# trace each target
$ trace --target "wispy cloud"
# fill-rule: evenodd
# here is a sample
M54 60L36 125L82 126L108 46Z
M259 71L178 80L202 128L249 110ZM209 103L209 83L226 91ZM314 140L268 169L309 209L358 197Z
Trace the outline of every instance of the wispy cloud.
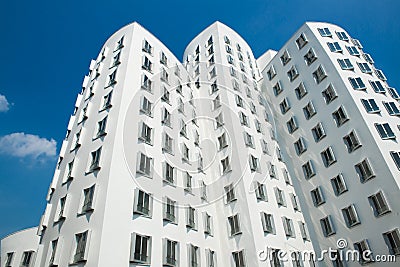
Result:
M8 101L5 96L0 94L0 112L5 112L9 110L9 107L10 105Z
M21 158L30 157L34 158L53 157L56 155L56 147L57 143L54 139L50 139L42 138L36 135L22 133L14 133L0 137L0 154L10 155L12 156Z

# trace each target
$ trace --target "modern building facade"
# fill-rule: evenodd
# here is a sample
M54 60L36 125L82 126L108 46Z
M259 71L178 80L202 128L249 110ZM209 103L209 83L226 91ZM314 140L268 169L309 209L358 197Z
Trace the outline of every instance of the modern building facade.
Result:
M298 253L314 250L318 253L330 246L336 249L338 239L343 238L357 250L371 249L374 254L399 254L399 210L394 204L400 200L399 184L400 147L396 141L399 110L397 91L389 87L381 70L375 70L371 56L362 52L360 43L337 26L323 23L306 23L279 52L271 51L256 59L247 43L235 32L217 21L193 39L187 47L181 62L156 38L137 23L133 23L119 30L108 39L96 59L91 61L88 75L84 78L60 153L60 157L47 198L47 206L38 227L14 234L2 240L1 253L1 266L171 266L207 267L226 266L344 266L340 260L303 260ZM348 262L347 266L357 266L364 262ZM283 260L280 255L283 251L291 255Z

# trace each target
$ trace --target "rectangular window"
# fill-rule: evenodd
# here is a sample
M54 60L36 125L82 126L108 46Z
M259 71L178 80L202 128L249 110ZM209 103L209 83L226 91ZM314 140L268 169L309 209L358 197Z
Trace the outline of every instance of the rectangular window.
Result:
M288 77L291 82L295 80L299 75L299 73L296 67L294 66L292 66L287 73Z
M327 44L331 52L342 52L342 48L340 46L338 42L328 42Z
M305 87L303 83L300 83L298 87L295 88L295 93L298 100L302 99L307 93L307 89L306 91Z
M109 82L108 81L108 86L111 86L117 83L116 78L117 73L117 69L115 69L109 76L108 78Z
M370 54L366 53L363 53L363 56L366 61L371 64L374 64L374 61Z
M367 239L362 240L362 241L354 243L354 249L358 251L361 256L360 255L359 260L361 264L365 264L373 261L371 253L367 253L364 251L371 251L370 247L368 243Z
M357 164L355 166L356 171L360 178L361 182L365 182L375 177L375 175L369 163L368 159L364 159L364 160Z
M271 178L277 178L276 173L276 166L273 164L269 163L269 174Z
M113 105L111 105L112 95L112 91L105 96L104 95L103 103L103 107L101 108L105 109L109 108Z
M163 167L164 173L164 181L169 182L167 183L174 184L175 182L175 168L173 166L166 162L164 162L164 169Z
M83 194L84 198L82 208L82 213L90 212L93 211L93 201L94 197L95 185L92 186L83 190Z
M318 186L310 192L311 194L312 199L315 207L317 207L325 203L325 200L324 195L322 191L322 188Z
M241 234L239 219L239 215L237 214L234 215L229 217L228 218L229 227L230 231L230 235L233 236L239 234Z
M56 264L57 259L56 258L57 252L57 248L59 240L58 239L51 241L51 247L52 249L49 262L49 266L56 266L59 264ZM7 267L8 267L7 263L6 266Z
M389 114L389 115L396 116L400 115L400 111L396 104L394 103L396 102L383 102L383 103Z
M264 212L260 212L261 218L263 229L264 232L269 233L275 234L274 223L273 215L272 214L268 214Z
M298 156L299 156L304 153L307 149L306 144L304 138L301 137L295 142L294 143L295 150Z
M312 177L316 174L311 160L309 160L309 161L302 165L303 172L306 179L310 179Z
M317 60L317 57L313 49L311 47L305 55L304 54L304 59L305 61L308 66L312 64L313 62Z
M142 69L146 70L150 72L152 72L152 62L145 56L144 55L142 65Z
M365 84L364 83L360 77L355 77L357 78L349 78L349 80L353 88L353 89L358 90L365 90L366 88Z
M249 133L245 132L244 131L244 135L243 133L244 137L245 145L249 147L254 148L254 142L253 135L252 137Z
M310 101L303 109L304 114L306 119L308 120L313 117L316 113L316 111L312 102Z
M231 165L230 167L229 157L227 157L221 160L222 170L222 174L224 174L230 171L231 171Z
M280 108L282 114L285 114L289 109L290 111L290 106L289 102L287 98L284 98L282 102L279 104Z
M329 167L330 166L336 162L336 158L333 151L332 147L328 147L327 149L321 152L321 156L325 167Z
M360 42L359 40L355 39L352 38L351 40L354 45L361 49L363 48L363 47Z
M376 69L375 68L375 73L378 78L383 81L386 81L387 80L385 75L384 74L382 70Z
M389 124L387 123L382 124L376 123L375 122L375 126L381 138L385 140L386 139L396 139L396 137Z
M332 115L336 123L337 127L339 127L349 120L343 107L342 106L334 112L333 111Z
M86 261L85 253L86 249L86 245L88 238L88 231L84 231L86 232L79 233L75 235L76 241L76 246L75 253L73 258L73 262L76 263L83 262L81 261Z
M309 236L307 228L304 222L300 221L298 222L302 238L304 239L302 240L309 240Z
M330 28L318 28L318 31L322 37L332 37L332 35L329 29Z
M229 203L236 200L234 189L234 188L233 184L229 184L228 186L224 187L226 195L226 203Z
M303 33L299 36L300 37L296 39L296 43L299 49L299 50L304 47L307 43L308 41L304 33Z
M291 203L292 201L293 209L296 211L300 211L300 207L298 203L298 198L295 194L291 193L290 192Z
M233 258L234 262L234 266L237 267L244 267L246 266L244 256L244 252L242 249L241 251L237 251L232 253Z
M357 62L357 64L362 72L364 73L371 74L372 72L371 68L370 68L368 63L363 63Z
M203 213L204 221L204 233L209 234L207 235L211 235L213 234L212 227L212 219L211 215L210 215L206 212Z
M295 234L292 220L291 219L286 217L282 217L282 220L286 236L289 237L295 237Z
M275 66L271 66L267 72L267 76L269 80L272 80L276 75L276 71L274 67Z
M148 41L147 40L143 40L143 42L142 51L148 53L148 54L152 54L152 47Z
M313 72L313 76L316 83L318 84L322 82L327 76L326 72L325 71L321 65L317 68L317 70Z
M235 95L236 106L237 105L239 107L243 107L243 100L239 95Z
M273 87L273 91L275 96L278 96L283 90L282 86L280 81L278 81Z
M23 252L21 264L20 266L22 267L26 267L30 266L31 263L34 255L34 251L27 251Z
M226 140L226 135L224 132L222 135L218 137L219 149L220 150L221 150L226 147L228 146L227 139Z
M370 203L373 209L374 213L375 216L378 217L390 212L392 212L391 211L388 205L385 197L382 191L380 191L368 197Z
M281 61L284 66L291 60L291 58L287 50L285 50L281 57L280 56Z
M390 153L398 169L400 170L400 152L390 151Z
M176 215L177 214L176 209L176 201L173 200L168 198L165 198L164 201L164 214L163 219L166 221L173 222L171 223L176 223L177 220Z
M104 118L104 119L98 122L98 133L97 131L96 137L100 137L105 135L106 133L105 128L106 130L107 121L107 117Z
M384 233L383 236L389 249L389 253L392 255L400 255L400 233L398 228L394 229L394 230Z
M332 235L336 233L333 225L332 220L330 215L329 215L326 217L321 219L320 221L322 230L325 237L331 236Z
M179 245L177 241L169 240L170 239L165 239L163 240L164 246L163 244L164 250L164 258L163 262L164 266L178 266L178 259L179 259L178 255Z
M150 264L151 262L151 237L149 236L141 235L133 233L131 237L131 249L130 262L132 262L138 264Z
M343 138L344 142L346 145L349 153L353 152L355 150L360 147L361 147L361 143L360 143L356 134L354 130L344 137Z
M388 89L389 93L393 99L399 100L400 98L400 96L396 89L391 87L386 88Z
M182 119L180 122L180 135L187 138L187 125Z
M349 59L345 58L347 59L338 59L338 62L340 66L343 70L353 70L354 68L354 67Z
M255 192L257 200L266 201L267 201L267 198L265 185L256 181L254 184L255 188Z
M199 262L200 256L199 247L195 246L196 245L189 244L188 247L188 256L189 262L188 267L197 267L199 266Z
M386 91L381 82L379 81L370 81L372 80L369 81L371 85L376 93L385 93Z
M241 125L243 125L249 127L248 117L242 112L239 112L239 117Z
M148 144L152 144L152 135L153 129L148 126L148 125L143 122L140 124L139 131L139 140L140 140Z
M322 90L322 94L325 100L326 104L328 104L332 102L333 100L337 98L337 94L335 90L334 91L334 87L330 84L323 92Z
M292 133L298 129L297 121L294 115L293 117L291 117L289 121L287 123L288 132L291 134Z
M168 153L173 153L173 141L172 137L171 137L166 133L164 133L163 136L163 145L162 150Z
M322 125L322 123L318 123L315 127L311 129L315 142L318 142L326 136L325 130L324 129Z
M197 220L197 216L195 208L188 206L186 210L187 212L187 216L186 225L187 227L192 229L196 229Z
M100 164L99 166L100 161L101 149L102 149L101 147L95 151L91 152L91 163L89 169L90 172L92 172L100 169Z
M282 190L277 187L274 187L275 191L276 199L278 206L282 206L286 207L286 203L283 190Z
M340 40L344 41L348 41L349 39L349 38L345 32L336 32L337 35Z
M168 61L166 56L164 52L161 52L160 57L160 63L164 65L165 66L169 65L167 63Z
M140 152L139 152L138 156L138 160L137 173L143 174L144 175L150 177L152 176L152 165L153 159Z
M363 105L368 113L379 113L380 111L380 110L375 100L376 99L361 99L361 101Z
M347 227L350 228L357 225L361 223L358 217L356 209L354 205L354 204L351 205L342 209L342 213L346 223Z
M250 168L251 172L260 172L260 166L258 158L254 157L256 156L250 155L249 160Z
M142 96L141 101L140 112L148 116L152 116L152 104L146 97Z
M134 213L137 214L148 216L151 216L151 211L152 199L151 195L139 189L136 189L135 192L135 196Z
M346 46L347 49L350 55L357 56L361 55L360 54L358 50L355 46Z
M347 191L348 191L344 178L342 174L338 174L338 175L332 178L331 181L332 186L336 196L338 196L342 194Z

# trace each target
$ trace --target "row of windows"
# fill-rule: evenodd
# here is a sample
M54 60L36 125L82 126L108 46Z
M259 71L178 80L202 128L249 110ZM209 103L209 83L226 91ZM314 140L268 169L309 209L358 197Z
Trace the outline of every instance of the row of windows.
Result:
M18 266L24 267L28 267L32 265L34 261L35 252L33 251L24 251L21 258L20 265ZM10 252L6 254L5 267L9 267L12 266L15 260L15 254L14 252Z

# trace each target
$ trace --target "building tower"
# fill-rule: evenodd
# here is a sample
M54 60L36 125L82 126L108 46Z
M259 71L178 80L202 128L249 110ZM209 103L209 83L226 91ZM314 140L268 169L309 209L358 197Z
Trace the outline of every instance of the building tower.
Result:
M336 246L338 239L346 239L348 249L354 249L360 251L371 250L373 255L400 255L399 214L400 153L399 136L399 96L395 89L390 87L383 72L375 67L371 55L365 53L359 41L350 37L346 31L335 25L324 23L306 23L289 40L279 52L269 51L258 60L263 76L263 91L273 111L279 144L285 148L285 156L296 187L299 191L300 202L306 206L305 217L309 223L310 231L317 252ZM343 266L344 262L339 259L332 262L333 266ZM359 266L359 262L348 262L347 266ZM396 263L385 263L385 266L397 266ZM367 258L360 263L369 263L371 259ZM371 265L381 266L380 261Z
M258 82L261 78L256 61L249 46L239 35L221 23L216 22L205 30L190 43L184 52L184 65L157 39L137 23L133 23L119 30L108 39L97 58L91 61L89 73L84 79L82 92L78 95L73 114L70 119L66 136L61 148L59 161L49 190L46 209L35 234L34 229L10 236L2 241L2 265L11 266L163 266L280 266L278 251L297 252L312 249L300 205L285 164L282 160L273 128L268 119L271 115L262 96ZM261 261L258 254L268 246L272 256ZM20 260L29 244L30 260ZM303 263L295 256L292 264L309 266L308 262ZM37 242L37 248L33 250L31 243ZM25 239L26 247L18 246Z

